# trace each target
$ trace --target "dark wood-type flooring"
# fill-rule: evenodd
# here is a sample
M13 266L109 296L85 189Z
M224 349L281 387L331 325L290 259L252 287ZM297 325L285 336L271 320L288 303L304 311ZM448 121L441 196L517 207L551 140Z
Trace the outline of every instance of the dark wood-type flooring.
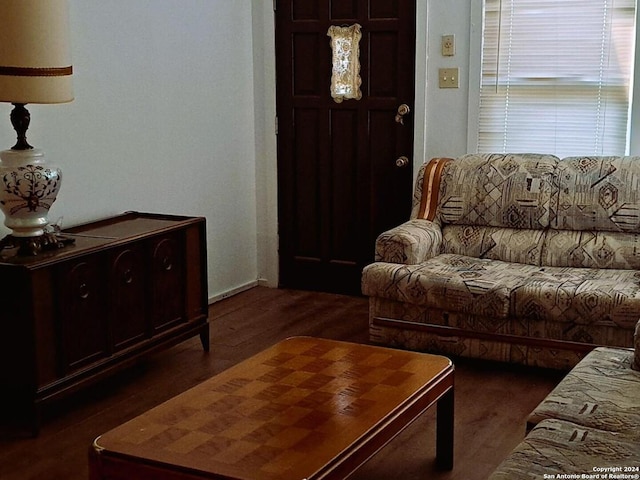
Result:
M194 338L150 358L89 389L45 408L40 435L36 438L17 436L15 431L0 430L0 480L84 480L88 478L87 452L94 438L274 343L289 336L306 335L366 343L368 339L367 326L367 299L358 297L257 287L211 305L211 353L203 352L198 338ZM456 429L455 466L452 472L439 472L434 468L435 446L435 409L431 409L418 419L350 478L354 480L425 479L484 480L524 436L525 418L562 377L563 373L454 358L456 368Z

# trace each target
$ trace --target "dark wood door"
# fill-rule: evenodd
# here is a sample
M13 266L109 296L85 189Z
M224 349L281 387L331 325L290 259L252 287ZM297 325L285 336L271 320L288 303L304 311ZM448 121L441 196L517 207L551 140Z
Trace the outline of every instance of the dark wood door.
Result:
M413 137L413 112L403 116L402 123L395 120L398 109L403 103L413 110L415 57L415 0L276 0L276 25L279 213L280 259L280 285L286 287L359 294L361 269L373 260L375 237L383 231L408 219L411 205ZM344 26L361 24L360 58L363 98L336 103L331 96L332 52L327 32L331 25Z

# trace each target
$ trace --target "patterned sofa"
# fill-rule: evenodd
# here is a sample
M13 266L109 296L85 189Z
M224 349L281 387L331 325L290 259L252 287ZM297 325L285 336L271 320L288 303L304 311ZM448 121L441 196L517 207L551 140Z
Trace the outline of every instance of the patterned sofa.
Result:
M374 262L363 269L362 290L370 302L370 337L373 342L390 346L560 369L569 369L596 346L630 347L640 314L640 157L574 157L561 159L550 155L526 154L472 154L453 159L433 159L422 166L417 177L411 218L407 222L378 236Z
M635 350L605 347L598 347L588 354L537 407L528 419L529 434L498 467L488 480L520 480L550 478L639 478L640 472L640 370L640 330L636 336Z

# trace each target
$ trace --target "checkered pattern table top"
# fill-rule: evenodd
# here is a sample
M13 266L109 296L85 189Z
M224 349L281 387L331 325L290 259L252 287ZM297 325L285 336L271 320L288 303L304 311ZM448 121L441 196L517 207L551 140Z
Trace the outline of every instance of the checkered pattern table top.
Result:
M295 337L286 340L229 369L96 439L93 447L104 458L112 456L206 476L213 474L232 479L311 479L356 444L378 425L416 400L427 389L452 372L452 363L445 357L307 337Z

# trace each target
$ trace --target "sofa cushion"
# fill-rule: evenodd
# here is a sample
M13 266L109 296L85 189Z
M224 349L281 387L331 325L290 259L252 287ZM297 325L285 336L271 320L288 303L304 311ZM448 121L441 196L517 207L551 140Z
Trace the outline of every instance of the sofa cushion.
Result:
M545 230L521 229L516 229L496 227L453 225L445 225L442 230L443 242L443 252L515 263L520 263L532 265L539 265L545 236Z
M556 156L531 154L516 155L508 154L471 154L460 157L448 164L443 173L440 195L440 207L437 214L443 224L473 225L515 228L538 229L548 228L553 175L558 161Z
M564 420L587 427L616 432L640 435L637 431L640 421L640 372L630 369L634 354L632 349L601 347L593 350L572 370L567 375L537 407L528 418L529 427L536 425L545 419L552 418Z
M362 292L368 296L376 296L449 311L454 311L499 318L516 317L525 320L546 320L563 324L617 326L629 330L635 327L640 309L640 271L607 269L559 267L544 267L479 258L456 254L441 254L419 264L413 265L377 262L364 268L362 279Z
M552 228L564 230L582 230L640 232L640 157L567 157L558 163L556 175L557 201L552 204L552 216L550 224Z
M441 254L418 265L406 265L378 262L365 267L363 274L363 294L370 296L377 296L450 311L459 311L500 318L504 318L509 315L511 292L539 269L538 267L470 257L462 255Z
M577 231L549 230L545 236L542 251L541 264L550 266L565 267L628 269L640 270L640 235L617 232Z
M638 319L640 308L640 271L607 269L559 267L540 267L513 289L512 303L514 316L527 319L545 319L554 321L590 325L616 325L628 330L633 329Z
M640 450L638 446L638 438L623 436L607 431L602 431L585 427L561 420L545 420L538 425L513 451L498 467L488 480L510 480L556 478L619 478L605 474L595 477L589 477L590 473L597 476L599 472L606 472L606 468L617 469L612 471L618 472L625 467L637 467L640 460ZM567 477L556 477L560 473Z

